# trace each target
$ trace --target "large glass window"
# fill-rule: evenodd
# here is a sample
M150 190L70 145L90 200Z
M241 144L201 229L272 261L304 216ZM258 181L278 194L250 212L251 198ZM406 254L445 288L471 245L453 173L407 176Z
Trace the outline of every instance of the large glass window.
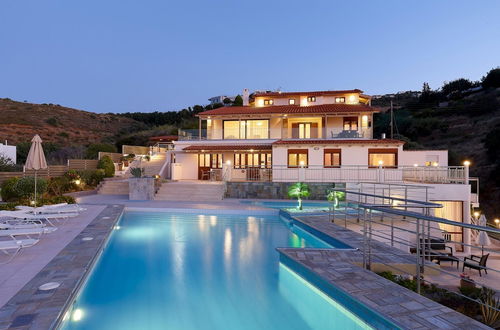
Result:
M397 167L397 149L368 149L368 162L370 167L376 167L380 166L387 167Z
M199 167L222 168L223 160L223 155L221 154L213 154L205 153L203 154L199 154L198 158L199 162Z
M308 165L308 151L306 148L305 150L301 149L291 149L289 150L288 151L288 167L307 167Z
M341 165L341 150L339 149L324 149L324 167L340 167Z
M234 168L260 167L261 168L272 168L272 162L271 153L256 153L238 153L234 154Z
M358 129L358 117L344 117L344 121L343 128L344 130L348 130L357 131Z
M226 120L223 125L224 127L224 133L223 135L224 139L269 139L269 120L242 120L240 121Z

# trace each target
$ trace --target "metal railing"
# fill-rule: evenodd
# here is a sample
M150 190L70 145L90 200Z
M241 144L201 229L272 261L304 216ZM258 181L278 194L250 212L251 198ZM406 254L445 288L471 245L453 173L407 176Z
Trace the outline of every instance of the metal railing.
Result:
M500 311L498 304L479 300L475 297L469 296L452 288L467 286L488 289L494 292L500 291L500 268L491 260L500 258L500 251L487 247L477 245L472 242L472 232L484 232L491 236L500 236L500 229L469 223L454 221L434 216L432 210L443 206L424 200L415 200L386 192L389 187L376 187L374 195L370 186L357 189L335 189L345 194L347 200L338 208L331 208L328 217L330 221L351 230L360 232L363 236L363 243L360 249L363 256L363 267L370 270L374 267L379 269L384 268L397 274L412 277L416 282L416 291L420 294L430 285L435 285L465 299L473 301L489 309ZM392 248L381 248L373 243L377 241L383 243ZM445 262L451 262L452 267L442 267ZM392 186L392 191L405 188ZM461 272L465 269L469 270L466 276ZM447 226L455 231L441 229ZM479 276L480 268L483 276ZM469 269L468 265L476 266ZM457 269L453 268L457 263Z
M406 182L429 183L448 183L463 184L467 182L466 178L461 176L467 174L459 167L435 167L431 168L427 167L402 167L392 168L360 166L353 165L349 166L345 165L340 167L331 168L315 165L296 167L289 167L282 165L273 165L272 168L255 167L233 168L229 177L228 181L263 181L286 182L315 182L319 183L350 182L357 183L361 182L386 183L399 183ZM418 181L414 179L418 177Z

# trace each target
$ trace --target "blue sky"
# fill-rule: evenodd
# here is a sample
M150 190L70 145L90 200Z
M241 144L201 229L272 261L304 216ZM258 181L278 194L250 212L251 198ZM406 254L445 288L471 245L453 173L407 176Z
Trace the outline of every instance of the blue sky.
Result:
M0 0L0 96L37 103L54 103L96 112L159 111L175 110L195 104L206 104L208 98L215 95L240 93L242 89L322 90L359 88L370 94L388 93L402 90L420 90L423 82L428 81L432 88L437 88L445 81L462 77L477 80L490 69L500 65L500 1L402 1L398 0L368 1L243 1L91 0L79 1L57 0Z

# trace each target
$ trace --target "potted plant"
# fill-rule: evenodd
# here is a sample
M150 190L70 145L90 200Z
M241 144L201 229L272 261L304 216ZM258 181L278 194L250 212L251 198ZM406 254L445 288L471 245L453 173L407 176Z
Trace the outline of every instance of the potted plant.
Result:
M463 274L460 274L460 287L463 288L474 288L476 287L475 283L473 279L471 279L469 275L465 273L461 273Z
M298 202L298 209L301 210L303 209L302 204L302 198L307 197L310 195L310 191L308 185L304 183L296 183L289 187L288 192L288 196L293 198L297 198Z
M129 160L128 156L122 156L121 158L120 156L120 161L122 162L124 167L128 167L129 165Z
M333 202L333 206L335 209L338 208L339 204L339 201L341 201L345 200L345 192L340 191L336 191L333 189L331 190L329 190L327 194L327 199L329 202Z

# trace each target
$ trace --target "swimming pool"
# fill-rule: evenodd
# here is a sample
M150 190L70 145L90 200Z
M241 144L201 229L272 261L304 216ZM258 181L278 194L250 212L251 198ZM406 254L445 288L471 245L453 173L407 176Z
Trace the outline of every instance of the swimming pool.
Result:
M313 290L297 275L286 267L280 266L276 247L309 247L326 248L330 245L300 230L295 233L277 216L211 215L135 212L125 212L111 235L107 245L73 304L66 314L62 329L282 329L369 329L368 325L327 296Z
M296 208L298 204L297 201L259 201L247 200L243 200L239 202L243 204L249 204L264 207L276 209ZM323 208L328 209L331 203L327 202L319 202L303 201L303 208Z

